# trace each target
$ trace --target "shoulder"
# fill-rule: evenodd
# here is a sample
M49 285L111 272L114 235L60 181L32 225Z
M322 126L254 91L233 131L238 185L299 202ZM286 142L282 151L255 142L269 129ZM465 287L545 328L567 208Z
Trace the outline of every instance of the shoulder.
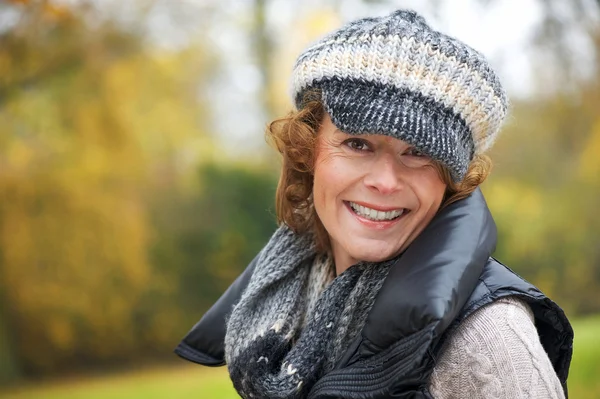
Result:
M433 370L430 387L432 394L437 398L461 397L466 394L473 398L563 398L564 396L559 380L541 343L535 326L533 313L526 302L515 297L508 297L496 301L479 309L462 322L449 337Z

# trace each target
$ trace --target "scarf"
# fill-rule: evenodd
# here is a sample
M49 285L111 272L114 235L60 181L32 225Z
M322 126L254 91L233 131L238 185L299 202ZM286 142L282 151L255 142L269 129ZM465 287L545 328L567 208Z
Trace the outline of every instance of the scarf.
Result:
M256 267L248 285L228 319L225 340L225 357L234 387L243 398L305 398L316 381L333 369L364 325L367 316L394 260L377 263L361 262L353 266L334 278L332 256L316 254L312 235L297 235L284 225L276 231L258 257Z

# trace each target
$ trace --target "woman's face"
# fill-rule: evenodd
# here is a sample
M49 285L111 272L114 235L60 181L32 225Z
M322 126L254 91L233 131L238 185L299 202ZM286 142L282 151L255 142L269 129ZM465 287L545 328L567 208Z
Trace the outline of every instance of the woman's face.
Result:
M430 159L402 140L383 135L349 135L337 129L326 114L318 133L317 152L315 164L313 196L315 209L329 235L338 274L359 261L379 262L391 258L403 252L432 219L440 207L446 187Z

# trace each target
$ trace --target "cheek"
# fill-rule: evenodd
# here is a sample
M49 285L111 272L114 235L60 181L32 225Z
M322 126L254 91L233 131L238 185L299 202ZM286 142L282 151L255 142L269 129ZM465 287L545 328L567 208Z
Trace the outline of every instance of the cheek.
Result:
M334 151L326 149L321 149L316 159L314 173L313 198L315 207L320 216L333 216L335 208L339 205L338 200L343 193L353 186L354 182L352 170L352 162L347 158Z
M325 208L329 197L335 194L336 187L335 186L337 180L338 172L335 163L330 159L326 158L322 155L317 159L314 172L313 198L317 211L321 210Z
M416 191L422 206L423 206L431 213L435 214L441 205L447 186L436 171L429 167L418 179L418 184L415 185Z

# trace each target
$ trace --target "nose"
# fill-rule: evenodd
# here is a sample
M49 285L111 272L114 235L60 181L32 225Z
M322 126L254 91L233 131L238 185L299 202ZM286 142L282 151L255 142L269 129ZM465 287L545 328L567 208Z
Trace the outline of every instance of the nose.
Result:
M404 184L403 175L403 166L400 162L393 154L387 153L383 153L376 158L364 178L364 184L370 189L384 195L390 194L402 189Z

